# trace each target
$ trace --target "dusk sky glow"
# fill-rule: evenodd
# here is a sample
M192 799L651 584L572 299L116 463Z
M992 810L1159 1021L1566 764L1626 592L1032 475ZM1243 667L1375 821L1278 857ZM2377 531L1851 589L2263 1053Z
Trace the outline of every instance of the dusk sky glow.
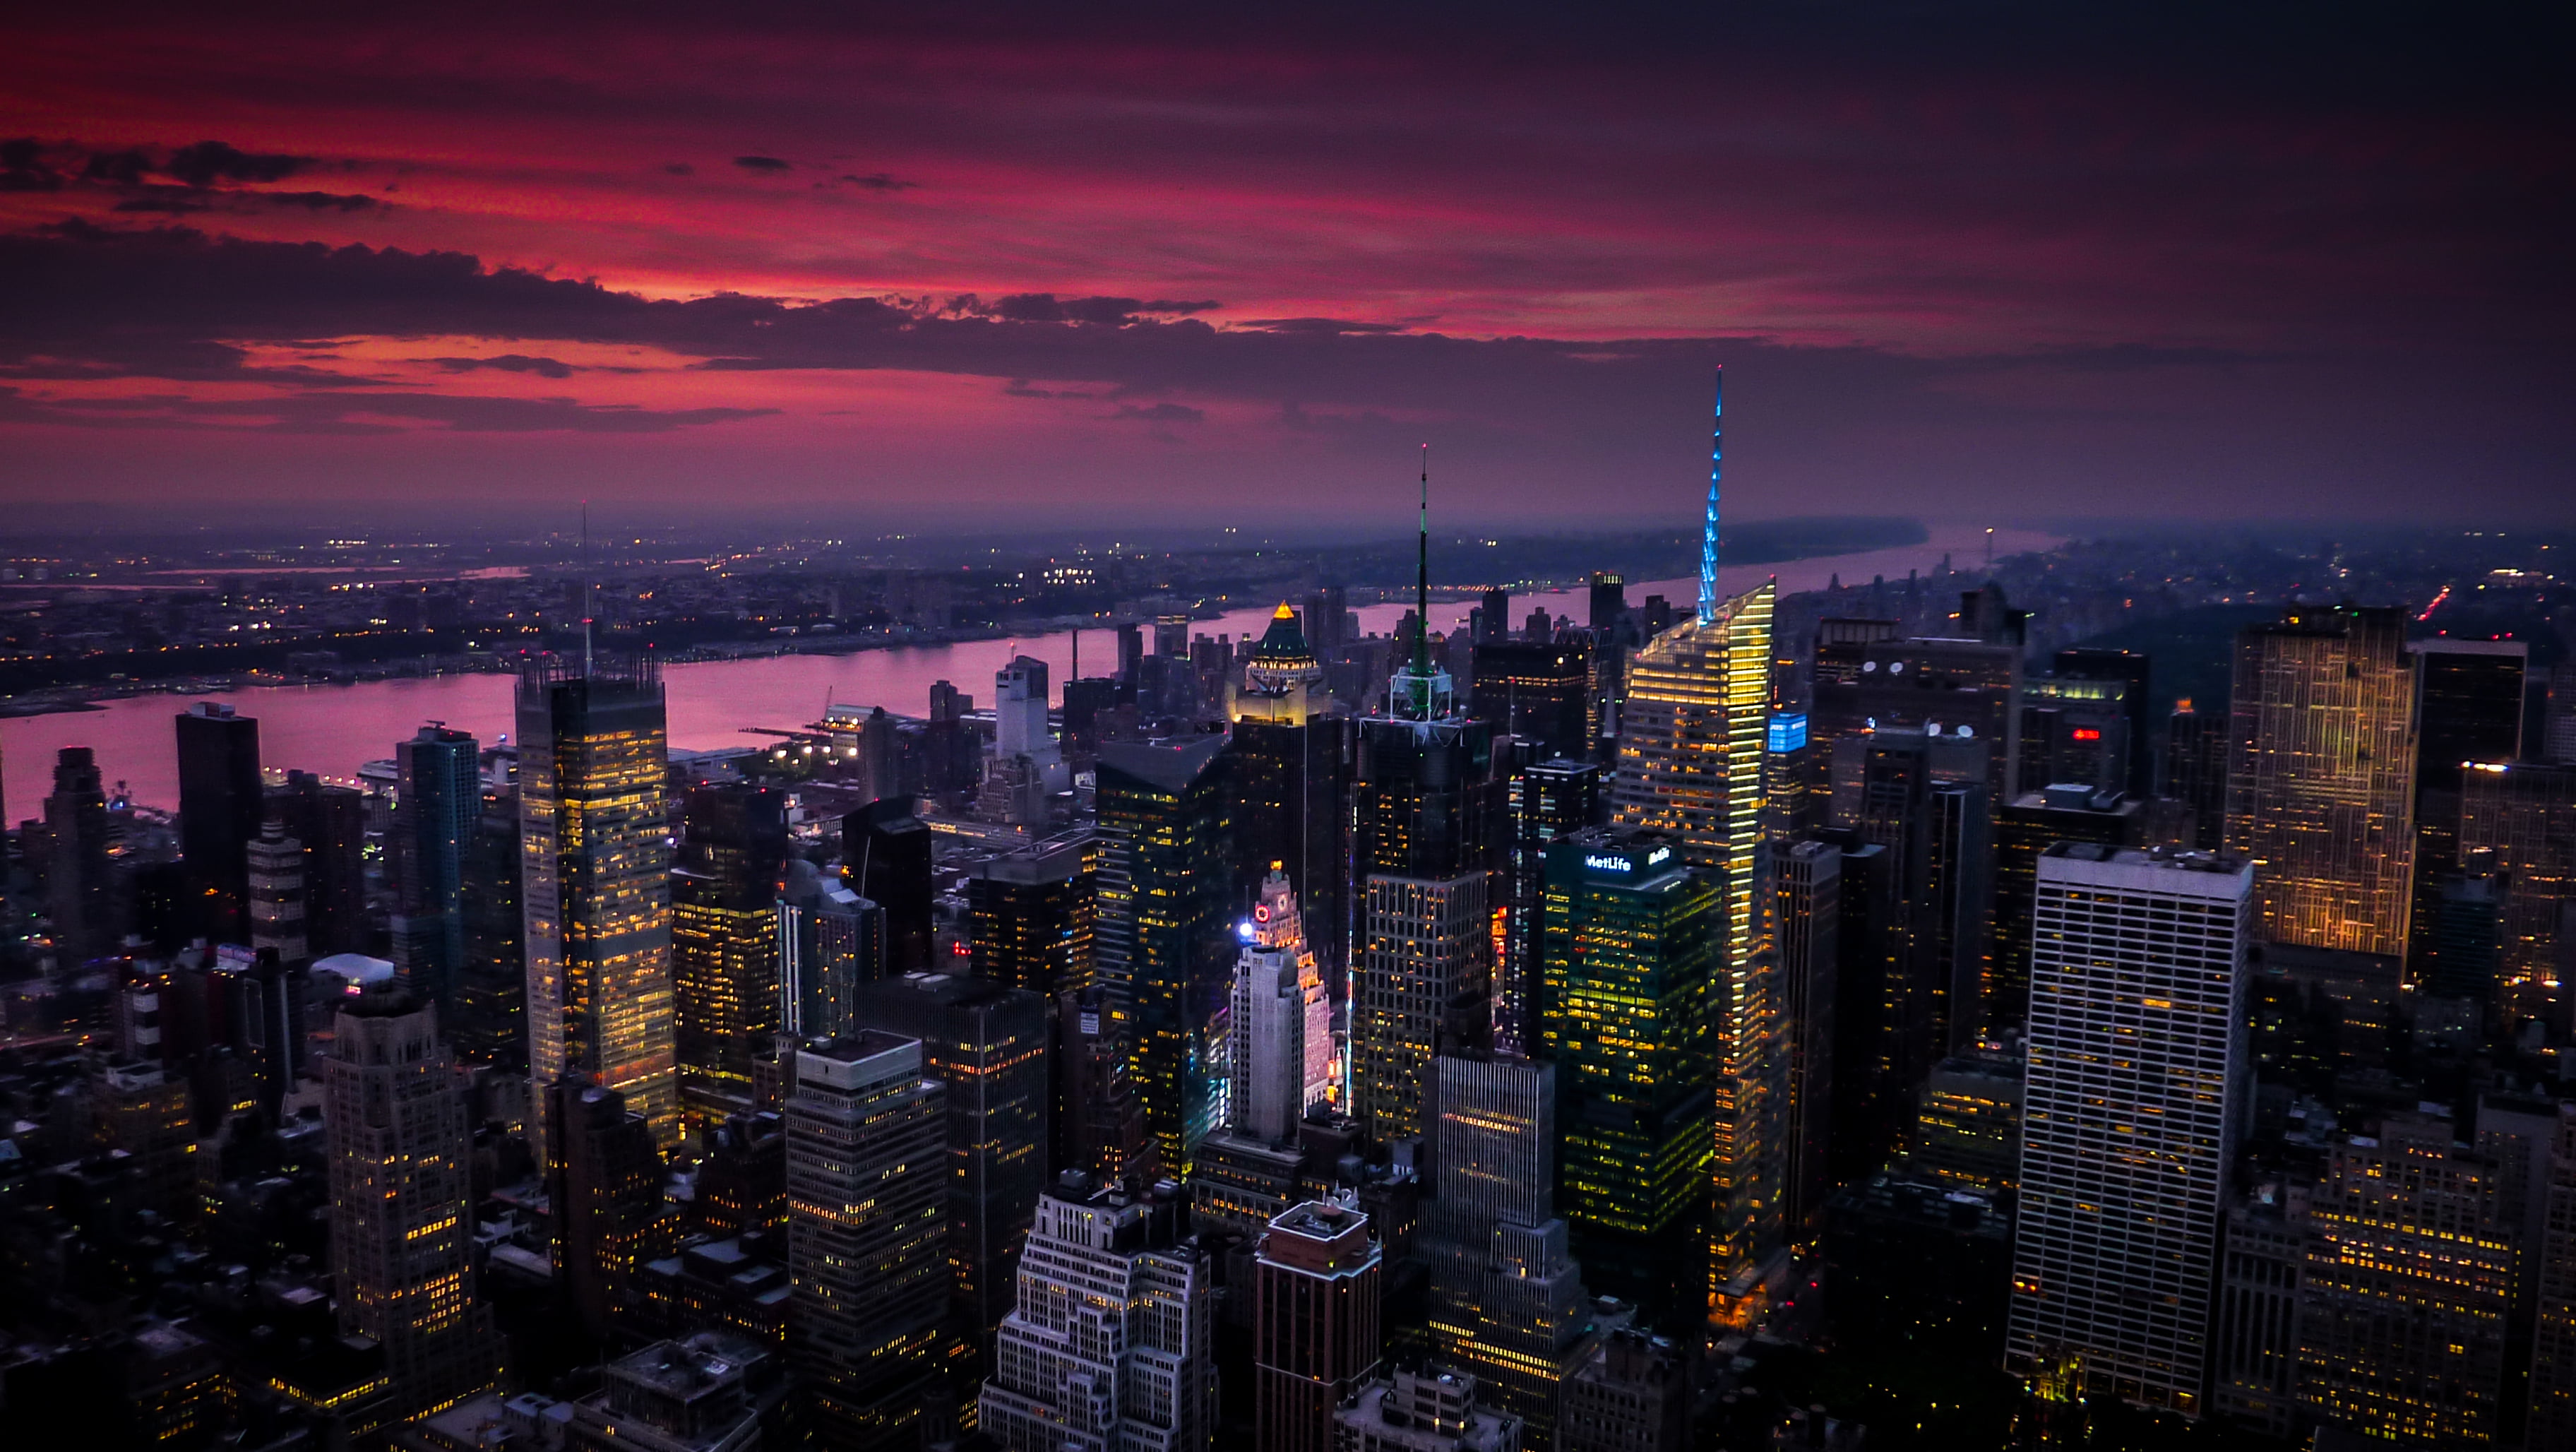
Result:
M2017 6L1775 8L1724 21L1504 7L1309 8L1275 24L1168 9L961 8L941 23L864 8L763 7L756 21L661 6L389 20L346 11L124 11L110 5L14 15L0 61L0 491L37 520L141 506L417 516L453 506L526 517L587 497L641 518L717 508L896 528L1266 520L1296 510L1389 525L1410 506L1410 446L1434 442L1436 502L1464 524L1691 524L1711 367L1729 372L1729 504L1742 518L1849 511L2019 521L2115 516L2550 519L2574 517L2570 248L2576 176L2565 35L2473 8L2415 23L2364 9L2107 11L2084 23Z

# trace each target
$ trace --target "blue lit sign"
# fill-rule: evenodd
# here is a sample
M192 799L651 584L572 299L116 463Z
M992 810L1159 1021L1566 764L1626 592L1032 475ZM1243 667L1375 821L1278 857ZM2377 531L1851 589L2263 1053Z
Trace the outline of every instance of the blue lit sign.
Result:
M1808 744L1809 736L1808 716L1804 713L1780 713L1773 716L1768 725L1766 737L1767 750L1772 753L1783 753L1802 749Z

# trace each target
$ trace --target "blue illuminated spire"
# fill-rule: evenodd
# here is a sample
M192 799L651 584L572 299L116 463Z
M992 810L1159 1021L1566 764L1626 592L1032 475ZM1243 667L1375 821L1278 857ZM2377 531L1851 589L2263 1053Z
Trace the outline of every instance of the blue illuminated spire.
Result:
M1705 516L1697 617L1702 624L1714 623L1717 613L1717 582L1722 444L1722 394L1723 374L1721 365L1718 373L1716 402L1713 419L1711 466Z

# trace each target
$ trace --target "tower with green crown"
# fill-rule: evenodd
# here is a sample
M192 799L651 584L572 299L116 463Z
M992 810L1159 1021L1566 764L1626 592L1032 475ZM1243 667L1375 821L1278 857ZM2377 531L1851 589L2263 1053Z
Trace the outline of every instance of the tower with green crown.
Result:
M1496 910L1503 902L1494 871L1503 840L1502 779L1495 771L1491 727L1459 711L1447 672L1434 668L1427 649L1427 467L1417 585L1417 629L1408 659L1390 681L1386 711L1359 721L1353 808L1353 945L1349 1026L1353 1111L1376 1139L1425 1136L1433 1114L1427 1091L1436 1054L1484 1048L1490 1039Z

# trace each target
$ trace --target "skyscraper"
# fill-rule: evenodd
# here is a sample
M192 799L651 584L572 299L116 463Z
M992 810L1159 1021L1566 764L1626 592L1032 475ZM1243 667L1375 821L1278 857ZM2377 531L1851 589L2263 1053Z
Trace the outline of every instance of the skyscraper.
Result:
M478 743L471 734L432 723L395 747L398 790L387 847L396 899L391 935L394 960L406 983L453 1014L468 958L464 890L467 862L481 817L482 801Z
M792 1304L790 1358L814 1399L814 1429L822 1446L854 1452L888 1452L917 1443L922 1394L935 1376L934 1352L953 1283L945 1253L946 1174L941 1084L927 1078L920 1043L891 1033L864 1029L851 1036L816 1043L795 1052L795 1088L786 1103Z
M2416 680L2417 754L2415 773L2415 844L2409 954L2418 977L2431 954L2445 890L2454 886L2463 866L2458 837L2463 779L2468 763L2513 763L2521 754L2528 645L2522 641L2455 640L2446 637L2408 643Z
M695 1134L753 1107L752 1064L781 1026L780 962L776 915L788 848L787 797L779 790L736 782L695 786L685 800L679 860L672 870L672 956L676 1011L675 1039L683 1120Z
M852 1009L858 987L885 976L885 930L883 909L852 891L837 874L827 875L802 859L790 859L776 909L776 949L779 972L779 1027L800 1038L838 1037L856 1030Z
M2534 1346L2529 1385L2529 1415L2525 1444L2529 1448L2560 1447L2576 1444L2576 1109L2562 1104L2549 1148L2541 1221L2525 1230L2531 1238L2530 1252L2537 1263Z
M2088 1391L2193 1417L2201 1411L2221 1215L2251 1076L2243 1013L2248 949L2256 931L2254 868L2240 861L2061 842L2041 856L2037 880L2025 1122L2006 1369L2026 1373L2061 1352L2081 1358Z
M1348 960L1344 870L1349 783L1348 719L1338 715L1323 685L1323 669L1284 604L1244 662L1242 686L1230 698L1231 739L1227 765L1236 853L1237 891L1253 892L1275 862L1286 874L1305 918L1306 937L1332 985L1341 986Z
M930 829L915 815L916 800L911 796L885 795L844 818L842 832L843 868L846 883L884 911L886 932L885 971L894 976L933 970L935 891L933 856Z
M2142 806L2117 791L2061 783L2032 791L1998 811L1993 840L1994 905L1985 1022L1995 1029L2018 1027L2027 1015L2033 901L2039 855L2054 841L2080 841L2127 847L2145 846Z
M2566 976L2565 967L2576 947L2576 829L2576 766L2543 766L2480 762L2464 773L2458 840L2462 854L2485 861L2507 883L2501 925L2498 966L2505 1003L2517 1019L2547 1015Z
M284 824L272 817L249 849L248 944L255 954L264 950L279 964L299 965L309 960L306 915L305 854L301 843L285 835Z
M2216 850L2224 838L2229 718L2214 712L2196 712L2190 698L2181 698L2167 722L2161 795L2190 809L2193 833L2190 845L2204 851Z
M289 769L285 783L265 791L265 814L282 822L286 835L302 844L306 935L315 958L372 947L367 885L368 806L364 796L356 787L326 782L310 772Z
M1549 848L1543 981L1536 1014L1540 1052L1554 1064L1564 1102L1558 1153L1558 1202L1593 1287L1635 1302L1657 1323L1684 1330L1705 1315L1710 1283L1684 1271L1708 1245L1718 1246L1720 1279L1767 1248L1780 1220L1776 1135L1757 1148L1739 1143L1763 1132L1735 1122L1744 1109L1772 1112L1762 1099L1748 1107L1719 1075L1716 1020L1728 1007L1722 982L1723 897L1711 874L1686 862L1679 844L1631 828L1580 833ZM1713 1209L1711 1160L1719 1157Z
M421 1415L493 1386L500 1367L487 1309L476 1304L470 1192L470 1146L464 1077L437 1034L435 1010L395 990L344 998L335 1017L332 1053L323 1066L325 1125L330 1147L331 1247L341 1328L382 1344L397 1400L406 1414Z
M46 836L45 884L55 946L64 957L77 961L111 952L117 939L108 834L108 818L100 772L90 747L62 747L54 771L54 789L45 802Z
M1016 1308L1002 1323L990 1378L982 1389L977 1426L1011 1452L1206 1452L1213 1444L1217 1413L1213 1266L1198 1242L1180 1239L1177 1207L1119 1186L1095 1191L1088 1177L1069 1175L1062 1186L1042 1198L1020 1274Z
M1963 593L1953 635L1897 639L1895 625L1884 621L1820 621L1811 688L1810 731L1815 740L1828 744L1868 730L1919 730L1973 743L1990 795L1999 801L2011 795L2018 763L2025 625L2022 612L2006 607L1998 586Z
M650 660L574 676L552 657L530 662L518 686L520 842L531 1082L548 1086L566 1077L616 1090L667 1150L679 1137L665 789L665 713L659 672ZM530 1137L541 1164L548 1155L542 1114Z
M947 1165L946 1236L957 1324L980 1341L991 1335L1011 1306L1020 1258L1039 1197L1047 1185L1051 1119L1048 1049L1054 1005L1045 996L986 978L924 974L872 982L857 990L855 1016L860 1025L920 1041L926 1069L943 1087Z
M1563 642L1496 641L1475 646L1471 712L1498 732L1535 742L1541 757L1585 758L1590 752L1594 712L1591 700L1591 668L1588 645L1577 639Z
M2227 851L2247 857L2255 870L2258 918L2266 941L2402 957L2408 942L2416 748L2413 671L2405 653L2402 609L2290 606L2281 622L2248 627L2236 638L2225 836Z
M258 836L265 814L256 719L242 716L229 704L199 702L176 718L182 864L197 930L215 942L243 942L247 934L248 847Z
M2308 1196L2309 1243L2300 1288L2299 1383L2301 1399L2319 1418L2365 1434L2423 1447L2494 1443L2498 1436L2504 1383L2507 1316L2516 1254L2504 1222L2501 1167L2492 1157L2457 1146L2447 1116L2391 1113L2370 1137L2347 1137L2329 1156L2324 1179Z
M1363 1213L1336 1201L1299 1204L1273 1219L1257 1244L1254 1271L1254 1419L1256 1452L1333 1452L1333 1411L1377 1371L1381 1344L1382 1252Z
M1386 712L1360 722L1354 809L1354 906L1358 914L1348 1016L1353 1114L1381 1142L1425 1135L1432 1111L1426 1097L1432 1059L1438 1052L1490 1042L1496 866L1500 866L1502 783L1494 769L1490 727L1458 713L1450 674L1434 666L1426 638L1416 631L1407 659L1389 681ZM1428 617L1427 460L1423 478L1415 620Z
M965 867L971 968L975 974L1047 996L1088 986L1094 977L1096 904L1093 886L1099 854L1098 838L1084 831L1046 839L1019 850L971 862Z
M1596 1333L1595 1303L1569 1250L1569 1227L1555 1212L1559 1077L1555 1064L1499 1054L1443 1055L1433 1062L1438 1116L1432 1136L1433 1199L1426 1205L1417 1245L1430 1270L1432 1349L1441 1362L1484 1378L1498 1407L1519 1417L1542 1439L1557 1426L1559 1387L1588 1354Z
M1777 1118L1783 1106L1788 1055L1783 1044L1775 958L1760 907L1767 893L1766 756L1775 586L1768 584L1721 602L1706 583L1707 610L1666 630L1635 653L1628 670L1618 770L1611 789L1615 821L1670 837L1683 862L1706 870L1723 897L1713 989L1717 1148L1712 1171L1722 1205L1716 1250L1722 1280L1750 1266L1777 1241L1783 1151Z
M2101 785L2143 800L2152 792L2154 763L2150 751L2151 663L2147 655L2123 649L2077 647L2060 650L2053 658L2050 679L2062 698L2114 705L2120 717L2119 743L2102 754L2105 759L2116 758L2117 770ZM2070 688L2077 682L2114 688L2106 694L2085 693ZM2047 783L2024 780L2022 790L2033 790ZM2112 733L2105 725L2102 741L2107 744ZM2080 722L2071 724L2075 730L2083 729ZM2072 745L2094 744L2075 740Z
M1306 944L1297 900L1283 872L1272 871L1241 933L1245 940L1236 963L1229 1017L1230 1128L1267 1143L1292 1139L1307 1110L1323 1104L1335 1086L1330 1004L1316 957Z
M640 1268L667 1252L677 1229L662 1193L663 1162L650 1126L616 1091L567 1079L548 1088L542 1112L550 1128L547 1186L555 1234L555 1266L565 1302L591 1338L604 1342L619 1325Z
M1589 761L1558 757L1519 768L1506 779L1509 838L1504 927L1493 998L1496 1042L1527 1053L1535 1031L1530 1016L1532 996L1539 976L1544 902L1546 851L1550 844L1598 824L1602 806L1601 767Z
M1887 850L1891 892L1891 969L1881 1026L1896 1038L1881 1056L1894 1078L1910 1089L1933 1061L1973 1039L1985 1016L1989 953L1992 949L1991 815L1982 778L1984 759L1971 742L1910 728L1883 728L1840 737L1834 744L1834 823Z
M1787 1101L1780 1116L1785 1154L1782 1170L1783 1224L1793 1242L1809 1243L1824 1230L1824 1207L1834 1185L1829 1158L1833 1118L1843 852L1839 845L1819 840L1772 843L1783 1006L1783 1039L1788 1052Z
M1104 743L1096 772L1101 861L1097 876L1096 969L1111 1017L1109 1026L1129 1056L1128 1084L1141 1104L1147 1136L1167 1172L1186 1173L1195 1144L1221 1123L1223 1023L1233 941L1233 859L1223 775L1218 766L1226 738L1206 734L1173 742Z

